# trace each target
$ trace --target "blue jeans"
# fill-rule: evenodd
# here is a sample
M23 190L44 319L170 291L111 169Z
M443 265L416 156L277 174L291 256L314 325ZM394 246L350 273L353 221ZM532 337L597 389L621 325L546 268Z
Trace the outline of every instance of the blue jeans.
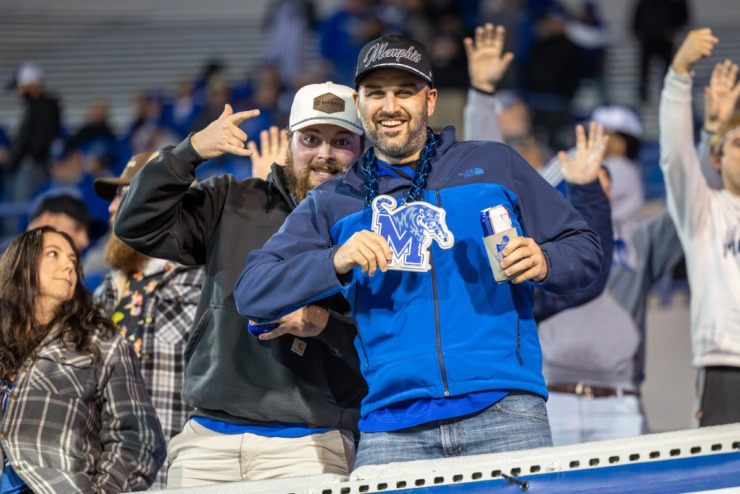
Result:
M355 470L361 466L397 462L474 455L552 446L552 441L545 403L542 397L530 394L510 394L499 402L478 413L458 418L432 422L394 432L362 433L356 457Z

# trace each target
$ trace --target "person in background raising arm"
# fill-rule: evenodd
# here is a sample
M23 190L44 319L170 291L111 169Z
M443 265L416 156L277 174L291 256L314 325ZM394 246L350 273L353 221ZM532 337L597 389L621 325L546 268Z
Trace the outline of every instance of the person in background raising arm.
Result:
M694 66L703 58L710 56L718 40L708 28L691 31L677 52L666 76L660 102L660 162L666 183L667 205L685 252L691 291L691 321L693 364L700 370L699 405L698 419L701 426L717 425L740 421L740 330L740 115L735 109L740 90L737 79L738 65L728 61L715 65L712 79L722 88L712 87L707 91L708 97L717 97L719 92L725 92L722 112L731 116L717 129L710 143L710 158L721 175L723 188L718 190L711 189L702 173L699 159L693 143L692 87Z

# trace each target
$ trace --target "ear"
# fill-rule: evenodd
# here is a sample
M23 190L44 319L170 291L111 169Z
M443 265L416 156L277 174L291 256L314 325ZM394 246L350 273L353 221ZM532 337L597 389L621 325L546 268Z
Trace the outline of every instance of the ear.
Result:
M428 106L428 117L431 117L434 113L436 105L437 97L438 94L437 89L432 88L428 92L427 96Z
M710 153L710 158L712 165L719 174L721 175L722 169L722 159L720 155L713 152Z

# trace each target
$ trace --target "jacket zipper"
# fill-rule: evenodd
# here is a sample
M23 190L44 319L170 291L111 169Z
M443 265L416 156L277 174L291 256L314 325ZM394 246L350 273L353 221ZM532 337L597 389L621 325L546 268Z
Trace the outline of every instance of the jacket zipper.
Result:
M436 271L431 246L430 249L430 258L432 282L435 320L435 330L437 354L438 361L440 368L445 398L450 396L448 385L448 382L442 349L438 294L437 287ZM441 208L441 198L440 191L436 190L437 206Z
M515 288L511 283L509 283L512 296L514 303L517 316L517 320L516 349L516 355L520 365L523 365L523 361L521 357L520 350L521 337L520 322L520 318L518 298L516 293Z
M369 367L369 360L360 329L360 325L356 316L356 312L357 302L357 293L355 289L355 297L353 310L351 311L353 320L357 331L357 337L360 343L362 350L364 359L365 367Z

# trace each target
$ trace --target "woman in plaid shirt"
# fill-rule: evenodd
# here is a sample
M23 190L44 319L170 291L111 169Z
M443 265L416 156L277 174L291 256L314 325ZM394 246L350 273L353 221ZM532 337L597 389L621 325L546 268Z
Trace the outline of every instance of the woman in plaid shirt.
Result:
M94 310L89 294L79 282L82 275L78 253L67 235L47 226L24 233L11 243L0 262L0 362L0 458L4 466L0 479L0 493L38 493L117 492L144 490L151 485L164 458L164 442L160 426L146 391L130 346L115 330L113 324Z

